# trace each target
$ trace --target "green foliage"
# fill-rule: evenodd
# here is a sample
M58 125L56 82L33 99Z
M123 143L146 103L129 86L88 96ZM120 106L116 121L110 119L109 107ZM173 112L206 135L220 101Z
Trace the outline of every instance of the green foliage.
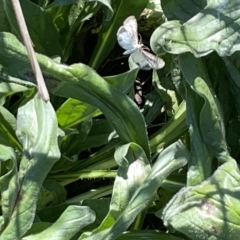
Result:
M240 127L239 122L240 104L239 100L240 86L239 35L240 1L210 0L199 1L187 0L162 0L160 6L158 1L90 0L20 1L40 66L51 97L51 102L45 102L38 98L35 81L26 50L22 43L18 27L10 1L0 0L0 161L1 165L0 180L1 211L0 226L0 239L8 240L17 239L103 239L238 239L240 222L238 210L240 173L238 168ZM116 32L129 15L137 16L142 41L165 60L165 67L157 71L140 71L134 63L122 56L122 51L116 43Z

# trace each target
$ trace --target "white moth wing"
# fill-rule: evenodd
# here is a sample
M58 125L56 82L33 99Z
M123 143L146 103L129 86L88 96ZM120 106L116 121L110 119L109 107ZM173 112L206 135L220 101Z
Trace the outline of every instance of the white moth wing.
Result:
M124 27L131 36L131 39L132 37L134 43L137 44L138 44L138 27L136 18L133 16L131 16L126 19L125 20L123 24Z
M145 70L156 69L160 69L164 67L165 63L162 59L148 52L143 50L144 49L139 49L137 50L131 54L131 57L135 64L136 63L139 67L140 69Z
M120 27L117 33L117 39L119 44L122 48L126 50L123 54L125 55L128 54L132 53L136 49L134 45L134 43L131 36L130 36L128 32L123 25L122 27Z
M138 42L138 41L137 22L135 17L134 16L130 16L124 21L123 26L120 27L117 33L117 39L119 44L122 48L126 50L123 54L125 54L123 55L129 54L135 51L139 45Z
M144 50L141 50L141 52L143 55L145 59L148 63L149 66L153 69L160 69L164 67L165 65L165 61L164 63L163 59L160 58L155 55Z
M151 67L146 60L144 56L140 50L137 50L130 55L133 61L136 65L138 65L139 68L143 70L150 70L151 68Z

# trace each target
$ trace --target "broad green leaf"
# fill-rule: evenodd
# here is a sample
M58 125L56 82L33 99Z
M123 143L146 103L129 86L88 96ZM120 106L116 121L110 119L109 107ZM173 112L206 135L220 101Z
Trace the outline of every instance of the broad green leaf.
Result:
M116 75L112 76L108 76L104 77L105 81L118 89L122 92L126 94L133 85L137 77L138 71L139 70L137 67L126 72Z
M123 22L128 16L133 15L137 16L140 15L143 10L146 6L148 2L147 0L137 0L139 1L131 0L127 1L123 0L117 1L119 0L113 0L112 2L112 6L115 13L111 20L105 20L102 25L102 27L99 33L98 34L98 41L93 54L89 63L89 64L92 68L97 69L110 52L114 46L116 42L116 34L118 30L118 29L123 23Z
M141 145L145 150L147 155L149 155L148 144L145 129L143 118L136 106L128 97L115 89L108 84L89 68L83 65L72 65L71 68L74 71L70 71L76 76L75 79L81 79L78 83L78 85L74 84L68 84L61 88L57 88L52 92L58 95L63 96L67 96L74 98L79 99L97 107L103 112L105 116L115 129L119 135L122 140L126 142L133 141ZM80 73L79 70L84 70L84 72Z
M205 56L215 50L220 56L228 56L240 50L239 31L239 26L238 22L240 18L239 8L240 10L240 0L233 1L217 0L207 0L206 7L186 22L182 24L180 19L167 22L160 26L153 34L151 38L151 46L154 52L159 53L166 51L173 54L179 54L185 52L191 52L196 57ZM191 5L196 5L193 0L189 0L190 3L181 5L182 11L187 12L191 11ZM198 6L203 6L203 3Z
M151 170L141 149L135 144L129 144L129 148L128 150L127 145L123 146L116 151L115 158L120 165L117 178L116 178L113 191L113 195L110 206L110 210L107 216L98 229L97 229L90 233L83 234L80 239L102 239L106 240L115 239L129 227L139 213L145 209L152 199L157 190L168 175L175 170L183 166L187 163L188 153L184 146L179 142L175 143L167 148L159 155L157 160Z
M34 45L35 51L41 53L51 56L58 55L62 56L62 50L59 41L59 35L56 29L47 13L40 7L32 2L28 0L22 0L21 5L25 20L27 24L29 33L32 41ZM11 1L3 0L4 4L4 8L7 14L10 23L14 33L21 39L19 30L15 16L12 8Z
M102 113L95 108L97 107L94 107L84 102L74 99L69 99L64 102L56 112L59 124L62 128L67 128L77 124L90 118Z
M27 240L48 239L65 240L69 240L82 228L87 225L91 224L95 219L95 215L93 211L88 207L76 206L69 206L62 214L57 221L53 223L50 227L43 231L37 234L24 237L23 240Z
M57 95L68 98L74 98L85 102L100 109L115 129L124 142L135 142L141 146L149 158L150 154L144 120L139 110L132 100L115 88L109 84L94 71L84 64L74 64L70 66L62 65L55 62L49 58L39 54L36 54L37 58L39 62L47 84L51 92ZM27 56L26 51L13 35L6 33L2 33L0 36L0 44L3 46L0 50L0 62L2 58L6 64L10 62L9 69L9 75L16 76L33 81L33 75L30 69Z
M166 226L170 226L192 239L200 240L204 239L221 240L230 240L239 238L240 230L240 218L239 205L240 191L239 193L240 172L235 160L232 159L220 166L210 178L199 185L192 187L185 187L172 198L163 211L162 218Z
M188 108L189 112L187 116L188 120L188 124L193 127L191 131L199 131L199 138L202 138L210 152L216 157L222 159L220 158L228 155L228 151L227 146L225 139L225 130L220 106L216 96L211 89L211 84L207 75L206 68L201 59L194 58L192 54L186 52L186 54L179 56L180 66L186 81L186 87L189 93L187 99ZM199 157L199 161L207 161L207 158L206 149L202 151L206 153L201 157ZM200 148L202 143L201 139L200 142L193 148Z
M200 183L212 174L212 155L204 142L203 137L201 133L201 129L199 125L201 125L200 121L202 110L204 107L204 102L201 95L200 96L196 93L195 86L196 78L201 78L205 79L210 84L206 73L206 69L201 59L196 59L192 56L185 55L184 57L179 56L179 64L184 76L183 81L185 88L185 94L184 94L187 106L186 112L187 116L187 124L189 127L189 132L191 140L191 156L189 160L188 171L188 185L195 185ZM198 86L198 89L201 89L201 86ZM204 117L207 119L206 114ZM212 122L210 125L212 126Z
M110 198L95 199L91 199L89 198L85 200L81 199L77 200L77 198L75 202L70 202L54 206L50 206L40 210L37 214L37 215L41 220L43 222L47 222L54 223L58 219L68 206L73 205L79 205L80 200L81 202L81 206L88 207L94 212L95 212L96 216L95 221L89 225L85 226L84 230L92 229L98 227L106 215L108 211L109 208ZM101 206L101 208L98 207Z
M66 128L74 125L89 118L97 116L102 113L94 107L88 104L78 100L74 99L68 99L63 103L57 111L56 114L57 112L58 121L61 127ZM124 73L117 75L104 77L105 80L110 84L116 87L121 91L126 93L133 84L137 76L138 69L136 68L137 69L130 70Z
M123 211L127 206L136 191L141 185L144 180L150 172L150 165L142 148L137 145L132 143L117 147L115 154L115 159L119 166L118 174L115 180L110 207L108 214L99 227L99 228L94 231L89 239L95 239L101 237L100 239L109 239L103 232L108 231L112 232L112 228L114 224L121 216ZM119 235L119 231L114 233L107 233L110 235L112 234L116 236ZM84 234L81 239L85 239Z
M57 122L55 114L50 102L46 103L41 100L37 97L36 97L19 108L17 118L17 135L23 146L24 150L20 164L19 171L9 184L9 191L17 193L18 197L14 199L14 208L11 214L11 220L5 224L5 226L0 236L5 239L17 239L22 237L31 226L34 219L38 194L42 184L49 171L60 156L57 143Z
M48 222L52 223L50 225L56 221L67 207L74 204L75 205L79 205L79 201L81 201L81 206L88 207L95 213L95 221L90 224L85 224L84 228L80 231L84 231L91 230L99 226L102 220L103 220L107 213L109 208L110 199L108 198L104 198L100 199L85 199L87 200L79 199L72 203L67 203L55 206L47 207L39 212L38 211L38 216L41 220L43 222ZM32 231L30 232L36 233L41 231L49 227L39 226L44 228L39 231L38 232L34 223L33 226L28 232ZM74 237L74 239L78 239L78 238L81 234L81 232L78 232ZM98 207L101 206L101 208Z
M204 0L195 1L191 0L161 0L161 5L165 15L167 17L168 21L173 20L179 20L183 22L185 22L192 18L195 15L202 11L203 9L206 5L206 1Z

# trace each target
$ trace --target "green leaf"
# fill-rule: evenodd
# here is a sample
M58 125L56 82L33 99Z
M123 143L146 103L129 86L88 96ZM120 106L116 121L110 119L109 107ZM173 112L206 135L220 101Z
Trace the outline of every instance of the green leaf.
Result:
M192 54L187 53L179 57L181 69L185 78L186 84L189 94L193 91L195 93L190 96L186 94L188 96L187 100L187 104L189 104L189 112L187 117L188 119L188 124L193 126L193 131L199 131L199 138L202 138L210 152L216 157L220 159L228 155L228 151L227 146L225 139L225 130L220 106L216 96L211 89L211 84L208 77L205 67L202 60L194 58ZM199 157L200 161L207 160L209 154L206 154L206 150L203 149L203 155ZM201 139L197 145L193 148L199 149L201 145L204 149ZM206 168L210 168L207 165Z
M135 142L141 146L149 158L150 154L144 119L143 118L139 110L133 101L110 85L93 70L84 64L76 64L69 66L59 64L48 58L37 53L37 58L50 89L54 94L68 98L74 98L85 102L100 109L115 129L123 141L128 142ZM9 74L20 76L33 81L33 76L28 63L26 51L13 35L6 33L2 33L0 36L0 42L3 46L0 50L0 62L2 57L6 63L13 63L13 57L16 64L12 64L9 68Z
M212 176L201 184L193 187L186 187L176 194L164 209L162 216L165 225L170 226L192 239L200 240L205 239L221 239L227 240L238 239L240 232L240 221L239 202L240 194L239 190L240 172L235 160L232 159L218 168Z
M124 93L127 93L131 88L134 84L135 81L137 77L138 71L139 69L137 68L133 68L135 69L131 69L128 71L117 75L109 76L104 77L105 81L115 87L120 91Z
M61 87L55 88L52 93L62 96L66 96L78 99L86 102L99 108L105 115L105 116L115 129L123 141L128 142L134 141L143 147L149 157L149 150L144 121L142 116L140 112L135 105L128 97L109 85L98 75L91 69L86 66L81 64L69 66L68 74L72 75L72 77L66 77L69 79L77 80L77 82L68 83Z
M94 107L84 102L74 99L68 99L63 103L57 111L56 114L57 112L58 121L61 127L66 128L74 125L89 118L97 116L101 114L101 111L97 110L96 107ZM105 80L110 84L116 87L121 91L123 92L127 92L133 85L136 78L137 77L138 69L136 68L137 69L130 70L124 73L117 75L104 77Z
M161 0L161 5L165 15L169 21L172 20L179 20L183 22L185 22L192 18L195 15L202 11L203 9L206 5L206 1L200 0L196 2L192 0Z
M205 56L215 50L220 56L228 56L240 50L239 31L239 26L238 22L240 18L240 14L238 10L240 9L240 1L210 0L208 0L206 7L186 22L181 24L182 19L178 16L178 20L169 21L160 26L153 34L151 38L151 46L154 52L159 53L166 51L173 54L179 54L185 52L191 52L196 57ZM196 5L195 1L191 0L186 4L181 4L182 12L192 12L191 5ZM198 5L202 8L204 1Z
M62 65L55 62L49 58L37 53L37 57L49 88L54 94L68 98L74 98L85 102L100 109L105 115L108 120L116 130L120 137L125 142L135 142L143 148L149 158L150 158L150 154L147 137L145 123L141 114L135 103L124 94L109 84L94 71L89 67L83 64L74 64L70 66ZM3 47L0 50L0 62L2 58L6 63L11 63L9 66L9 75L16 75L33 81L33 75L30 69L27 56L26 51L13 35L6 33L2 33L0 36L0 43Z
M122 211L125 210L129 203L135 192L141 185L144 179L146 178L150 171L150 165L142 148L134 143L131 143L118 147L115 153L115 159L119 166L118 174L115 180L109 212L103 221L99 228L93 231L90 238L86 239L114 239L108 236L117 236L121 233L118 229L115 233L113 230L114 223L121 219ZM85 239L84 235L82 235L81 239ZM107 229L107 236L106 232Z
M98 227L108 212L110 200L109 198L102 198L100 199L96 199L76 200L74 203L68 204L67 203L59 205L43 208L39 213L38 211L38 216L41 220L43 222L50 222L51 224L55 222L61 216L62 212L64 212L67 207L73 204L75 205L79 205L79 201L81 201L81 206L84 206L84 208L89 207L95 214L95 221L91 223L85 224L84 229L81 229L85 231L91 230L94 228ZM34 223L33 226L29 231L34 231L35 229ZM80 236L81 232L79 232L75 235L74 240L79 234ZM39 232L41 231L35 231L36 232L34 233ZM101 206L101 208L98 207ZM79 220L82 221L82 219Z
M50 227L43 231L38 234L27 236L23 238L23 240L27 240L48 239L65 240L69 240L82 228L92 223L95 219L95 215L93 211L88 207L76 206L69 206L62 214L57 221L53 223Z
M19 108L17 118L17 134L23 146L24 150L20 164L19 171L11 180L8 187L9 195L10 199L12 191L18 196L14 198L14 208L11 212L10 221L5 221L4 229L2 229L1 237L5 239L17 239L22 237L31 226L34 219L38 194L42 184L46 176L54 164L59 159L60 155L57 143L57 123L55 113L50 103L51 102L44 102L37 97L36 97Z
M159 156L158 159L154 165L152 170L150 170L150 166L144 153L138 145L132 143L118 148L115 154L115 158L119 165L118 175L116 178L113 191L113 195L110 206L109 212L105 219L102 223L99 228L88 234L83 234L80 239L107 239L105 240L115 239L124 231L129 227L139 213L145 209L152 199L157 190L167 176L172 172L180 167L184 166L187 163L188 153L184 146L179 141L164 150Z
M62 50L59 41L59 35L56 29L46 11L37 5L28 0L21 0L21 6L31 39L34 45L35 51L46 55L51 56L57 55L62 56ZM3 0L4 4L4 8L7 14L10 23L14 33L21 39L21 37L15 15L12 8L11 1Z
M84 102L74 99L69 99L64 102L56 112L59 124L62 128L67 128L77 124L90 118L96 116L102 112L96 110L98 109Z

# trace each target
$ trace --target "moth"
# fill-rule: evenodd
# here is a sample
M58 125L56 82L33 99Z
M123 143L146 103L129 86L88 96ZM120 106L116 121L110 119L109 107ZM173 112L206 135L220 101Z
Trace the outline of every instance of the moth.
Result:
M119 29L117 33L117 39L119 44L122 48L126 50L123 54L125 55L130 54L131 57L134 62L138 65L140 69L145 70L156 69L160 69L164 67L165 63L162 59L150 53L148 48L142 44L138 37L138 30L137 21L135 17L134 16L130 16L124 21L122 26Z

